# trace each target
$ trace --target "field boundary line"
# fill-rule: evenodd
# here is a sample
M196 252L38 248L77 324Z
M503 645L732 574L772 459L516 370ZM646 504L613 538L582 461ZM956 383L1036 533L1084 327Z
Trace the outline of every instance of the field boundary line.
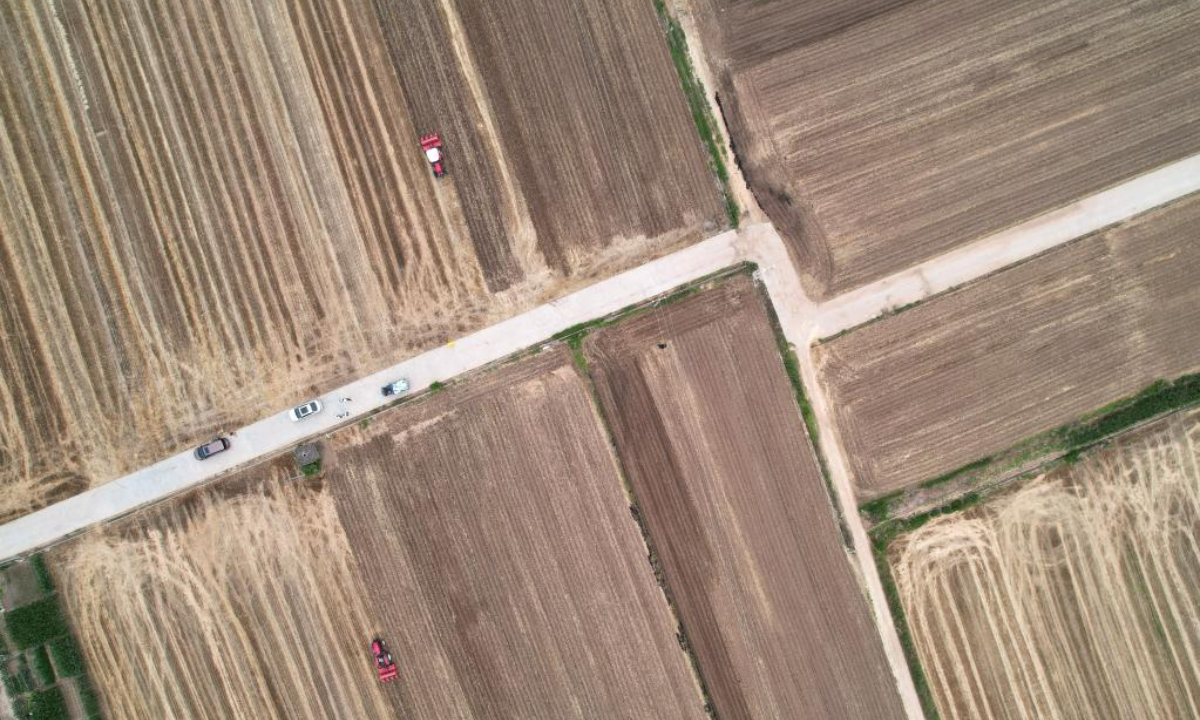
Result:
M810 348L813 342L817 307L804 291L797 270L785 245L772 225L764 223L748 227L746 233L749 237L747 259L758 264L758 274L776 313L779 326L785 338L796 350L802 383L821 431L820 439L812 438L815 451L824 455L829 478L836 491L831 499L839 508L851 541L852 557L848 558L857 571L865 597L870 603L874 620L908 720L924 720L925 714L874 557L872 543L860 516L848 464L824 393L819 383Z
M825 340L891 312L908 307L933 296L1008 267L1058 246L1200 191L1200 155L1193 155L1032 219L823 302L817 309L814 339Z
M391 403L380 395L379 388L400 377L408 378L413 395L542 343L573 327L651 299L743 261L743 240L737 231L730 230L599 282L337 388L330 389L317 396L326 406L324 411L304 421L291 423L284 407L259 421L227 434L234 439L229 451L201 463L193 458L190 449L0 526L0 561L17 558L96 525L115 519L280 453L304 441L358 421ZM353 402L339 403L341 398L351 398Z

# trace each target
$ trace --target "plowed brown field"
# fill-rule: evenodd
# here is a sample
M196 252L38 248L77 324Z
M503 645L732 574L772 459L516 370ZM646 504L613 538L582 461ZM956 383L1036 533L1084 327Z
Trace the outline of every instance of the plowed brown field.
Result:
M1200 194L1192 196L932 299L817 346L814 352L862 500L937 476L1004 449L1134 393L1158 379L1173 378L1200 369L1200 241Z
M777 348L762 295L744 276L666 308L598 332L584 342L604 411L611 423L618 452L719 718L726 720L745 718L900 718L904 712L869 609L844 548L834 514Z
M233 498L204 495L179 508L142 514L104 534L93 534L72 543L55 563L61 592L107 717L128 720L343 719L398 717L398 713L378 682L367 643L374 631L361 590L362 585L329 492L276 486L270 494L259 491Z
M701 694L675 636L676 626L647 559L647 551L630 512L613 457L585 385L563 351L554 351L481 377L414 406L381 416L369 429L354 428L339 437L330 473L339 512L367 584L369 598L402 668L396 689L405 718L496 718L560 720L564 718L705 718Z
M516 311L594 274L614 272L714 227L720 203L650 6L635 0L551 12L537 3L373 2L369 0L254 0L175 2L140 0L101 7L81 0L17 0L0 6L0 334L0 521L118 475L311 393ZM435 183L416 143L420 132L443 133L451 175Z
M1200 150L1200 57L1194 40L1200 32L1200 6L1187 0L937 0L817 0L691 0L745 174L755 196L795 251L811 295L825 297L848 290Z
M964 513L938 518L895 542L890 555L898 590L941 716L947 720L1022 720L1139 717L1183 720L1200 714L1200 427L1195 413L1161 424L1151 432Z

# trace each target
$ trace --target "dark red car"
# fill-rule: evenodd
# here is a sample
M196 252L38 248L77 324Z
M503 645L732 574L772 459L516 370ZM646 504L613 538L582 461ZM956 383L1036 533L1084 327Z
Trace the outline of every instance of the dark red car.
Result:
M376 667L380 681L389 681L397 677L398 671L390 653L387 649L383 640L379 638L376 638L371 641L371 650L374 656Z
M446 175L445 159L442 150L443 145L439 134L434 133L421 136L420 142L426 158L431 165L433 174L436 178L440 178Z

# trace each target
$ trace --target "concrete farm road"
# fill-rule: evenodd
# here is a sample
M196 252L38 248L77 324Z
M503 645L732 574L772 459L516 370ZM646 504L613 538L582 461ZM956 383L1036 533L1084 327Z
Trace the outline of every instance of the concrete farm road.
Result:
M1025 222L828 300L820 305L814 330L817 338L825 338L861 324L889 310L924 299L998 270L1067 242L1160 206L1200 190L1200 155L1194 155L1155 170Z
M225 474L361 418L395 399L382 397L380 387L399 378L408 378L411 393L418 393L437 381L445 381L543 342L562 330L642 301L739 262L738 233L729 231L558 299L319 396L325 409L297 423L288 419L288 407L230 434L232 448L203 462L195 459L190 449L132 473L0 526L0 559L20 556L87 528L121 516Z
M0 526L0 560L19 556L88 527L125 514L351 422L386 404L378 388L400 377L408 378L414 393L534 345L567 328L645 300L743 260L756 261L791 342L799 348L865 322L897 306L917 301L990 273L1081 236L1200 190L1200 158L1197 154L1000 233L984 238L816 306L805 294L775 230L767 223L727 232L598 283L324 394L325 411L300 422L290 422L285 409L233 433L232 449L206 461L196 461L189 450ZM337 401L345 396L353 399L344 406Z
M297 423L288 420L287 407L232 434L232 449L204 462L195 460L190 449L111 482L0 526L0 560L22 556L66 537L194 487L350 423L387 404L379 388L395 379L408 378L412 394L545 341L555 333L648 299L742 261L755 262L788 341L798 349L802 376L815 409L838 505L850 529L855 550L853 559L875 612L879 630L909 718L922 718L920 705L871 553L870 541L858 516L849 469L808 351L812 342L865 322L893 308L955 287L1200 189L1200 157L1195 155L997 234L975 242L818 305L806 297L788 251L771 224L758 224L730 231L608 279L321 395L324 411Z

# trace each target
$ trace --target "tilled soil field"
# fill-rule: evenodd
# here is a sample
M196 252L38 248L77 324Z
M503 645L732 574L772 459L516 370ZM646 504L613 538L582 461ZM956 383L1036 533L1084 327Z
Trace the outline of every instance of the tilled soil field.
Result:
M1200 58L1193 39L1200 33L1200 6L1186 0L1015 0L866 0L807 2L740 0L691 0L745 176L757 198L794 250L811 295L828 298L1200 150Z
M142 514L101 534L91 534L56 552L54 564L63 598L107 717L127 720L276 718L294 720L386 718L399 716L376 677L368 644L373 631L357 570L329 492L276 485L270 493L259 490L230 498L208 493L177 507Z
M949 720L992 720L1141 717L1183 720L1200 716L1200 591L1200 419L1193 413L1175 418L1075 465L965 512L938 518L894 542L889 555L898 590L941 716Z
M560 349L492 372L410 407L380 416L368 429L356 428L339 436L329 467L338 509L366 583L366 593L399 662L401 672L394 689L405 718L511 718L515 720L579 718L704 718L702 695L675 634L676 625L654 575L621 483L615 462L585 383Z
M990 455L1138 391L1156 380L1181 376L1200 367L1200 269L1200 195L1194 195L917 305L816 346L814 352L861 500L930 479Z
M604 411L611 424L618 453L716 711L723 720L746 718L900 718L904 712L869 609L856 579L774 338L762 295L744 276L671 306L600 331L583 343Z
M627 252L622 247L642 235L657 236L710 223L721 216L714 179L708 168L651 2L644 0L609 0L605 2L562 2L558 0L494 0L458 2L463 28L490 100L513 174L527 202L541 253L554 269L590 271L611 260L609 252L597 256L596 238L620 238L611 253Z
M18 1L0 7L0 270L5 278L0 295L0 521L107 480L354 375L380 367L523 308L596 274L615 272L716 228L720 202L650 6L629 0L590 10L550 13L529 2L505 8L431 0L403 5L365 0L134 2L100 8L79 0ZM444 134L450 175L435 183L416 141L429 130Z

